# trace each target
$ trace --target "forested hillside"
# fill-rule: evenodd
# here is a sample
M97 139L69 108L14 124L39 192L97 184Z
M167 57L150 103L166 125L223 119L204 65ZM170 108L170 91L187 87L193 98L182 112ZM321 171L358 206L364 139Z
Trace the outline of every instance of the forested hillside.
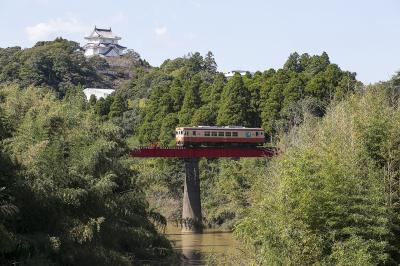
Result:
M98 57L86 59L77 43L59 38L51 42L39 42L32 48L22 49L18 47L0 48L0 264L17 263L39 265L121 265L139 264L146 260L171 260L171 245L161 233L167 222L180 224L184 171L181 161L170 159L133 159L128 157L129 149L139 145L174 146L174 127L188 125L238 125L265 128L267 145L279 147L280 153L275 159L201 159L200 164L201 194L205 226L233 229L244 250L243 263L267 265L335 264L346 265L394 265L400 263L398 238L399 218L398 208L399 96L400 75L396 75L390 81L365 87L358 81L354 72L346 71L330 61L328 54L314 55L292 53L281 69L270 69L242 76L238 74L229 79L219 72L213 54L192 53L175 59L168 59L158 67L152 67L135 52L129 51L118 63ZM86 100L82 92L85 87L115 88L117 92L106 98Z
M281 131L285 132L292 126L302 122L302 113L307 110L318 116L323 116L326 108L331 100L339 100L356 90L361 88L361 84L356 81L354 73L343 71L335 64L330 63L329 58L327 54L311 56L307 54L299 55L295 52L290 56L282 69L275 70L271 69L242 77L239 73L227 81L222 74L216 72L216 64L210 52L203 58L197 53L187 58L179 58L171 61L167 60L157 71L160 81L152 85L150 94L146 104L142 123L139 129L139 138L146 143L159 142L163 145L171 144L175 125L237 125L263 127L270 137Z
M128 79L125 69L131 71L137 67L146 69L150 67L147 62L141 59L139 55L133 51L129 51L119 62L114 62L117 60L110 60L111 65L125 65L125 68L113 67L104 59L99 57L93 57L88 60L85 58L78 43L59 38L54 41L42 41L35 44L32 48L24 49L18 47L0 48L0 82L10 84L14 83L18 84L22 87L37 86L49 88L56 92L57 97L61 98L64 97L68 89L74 86L81 85L87 87L114 87L114 81Z

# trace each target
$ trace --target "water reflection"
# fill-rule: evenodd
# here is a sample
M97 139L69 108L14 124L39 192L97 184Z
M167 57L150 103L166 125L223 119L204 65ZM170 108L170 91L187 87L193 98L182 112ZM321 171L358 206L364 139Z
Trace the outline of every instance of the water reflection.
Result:
M174 249L179 252L183 255L182 261L182 265L204 265L204 260L207 254L224 254L228 253L233 250L237 247L237 243L232 237L232 233L228 232L212 230L205 230L202 234L182 233L179 228L173 227L167 228L167 237L172 241L174 245Z

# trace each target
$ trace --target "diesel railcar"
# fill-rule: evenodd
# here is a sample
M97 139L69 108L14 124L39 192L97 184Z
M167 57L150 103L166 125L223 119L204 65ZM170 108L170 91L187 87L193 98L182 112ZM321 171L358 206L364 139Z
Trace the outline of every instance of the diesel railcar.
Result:
M265 135L262 128L250 128L235 126L197 126L193 127L180 127L176 128L176 145L179 146L257 146L262 145L265 141Z

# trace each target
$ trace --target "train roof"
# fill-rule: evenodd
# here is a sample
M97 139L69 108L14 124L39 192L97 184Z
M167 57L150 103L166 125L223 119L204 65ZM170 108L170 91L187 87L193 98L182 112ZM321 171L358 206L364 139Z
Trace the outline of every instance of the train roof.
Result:
M184 129L191 130L197 130L201 129L206 130L228 130L226 129L235 130L264 130L261 128L251 128L240 126L191 126L187 127L183 126L185 127L177 127L177 129L179 129L186 130Z

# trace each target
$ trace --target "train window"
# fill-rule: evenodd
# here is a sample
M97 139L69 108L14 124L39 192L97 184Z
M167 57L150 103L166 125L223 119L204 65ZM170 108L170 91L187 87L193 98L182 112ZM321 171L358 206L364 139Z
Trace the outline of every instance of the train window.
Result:
M210 132L207 132L207 131L203 134L206 136L210 136Z
M218 132L218 136L224 136L224 132Z
M196 131L191 132L193 133L193 136L196 136Z
M234 137L238 137L238 132L232 132L232 136Z
M260 132L261 135L263 135L263 132Z
M231 132L225 132L225 136L230 137L231 136Z
M215 132L211 132L212 137L213 136L217 136L217 132L213 131Z
M260 135L259 134L259 132L256 132L256 136Z

